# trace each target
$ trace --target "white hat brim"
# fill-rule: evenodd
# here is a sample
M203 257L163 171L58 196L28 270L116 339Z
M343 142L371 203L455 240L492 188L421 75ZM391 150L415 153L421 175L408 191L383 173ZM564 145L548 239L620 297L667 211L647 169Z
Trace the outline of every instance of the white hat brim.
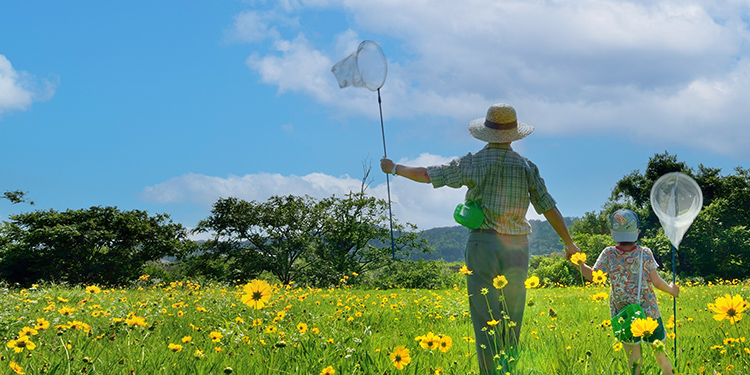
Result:
M485 126L485 117L472 120L469 125L469 130L472 135L479 140L491 143L507 143L525 138L534 131L534 127L528 123L517 122L517 128L505 130L492 129Z

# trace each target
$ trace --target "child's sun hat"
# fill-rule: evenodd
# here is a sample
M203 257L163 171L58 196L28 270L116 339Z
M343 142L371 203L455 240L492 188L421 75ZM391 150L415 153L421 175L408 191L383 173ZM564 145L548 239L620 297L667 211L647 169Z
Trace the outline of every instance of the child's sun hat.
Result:
M636 213L628 209L620 209L613 213L610 219L612 239L616 242L636 242L639 235L639 219Z

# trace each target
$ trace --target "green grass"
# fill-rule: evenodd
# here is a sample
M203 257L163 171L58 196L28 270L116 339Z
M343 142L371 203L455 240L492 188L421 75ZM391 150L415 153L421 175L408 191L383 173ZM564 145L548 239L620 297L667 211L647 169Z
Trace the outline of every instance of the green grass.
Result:
M153 285L121 289L105 289L98 293L87 293L85 287L41 286L27 290L9 289L0 290L0 336L4 342L0 362L0 373L10 373L11 360L27 374L224 374L318 374L329 365L339 374L433 374L440 368L443 374L477 374L475 344L466 340L473 335L464 286L441 290L364 290L347 287L320 289L275 287L270 304L258 311L241 303L242 286L200 285L188 282ZM602 323L609 320L608 300L591 297L608 290L601 286L530 289L519 351L513 356L514 374L627 374L625 352L616 350L611 328ZM683 374L750 374L749 342L745 342L750 322L748 318L733 325L726 320L717 322L706 306L723 294L749 296L747 283L722 283L718 285L682 286L678 306L677 336L679 352L676 371ZM50 326L29 337L36 347L17 353L6 344L19 339L19 330L37 325L37 318L50 322ZM452 338L452 346L446 351L422 349L415 338L430 332ZM400 371L394 367L388 355L401 344L410 350L411 362ZM644 349L644 374L659 373L649 347ZM672 299L657 291L665 323L672 314ZM667 339L667 352L673 363L674 339ZM170 344L182 346L180 351L169 349ZM301 323L308 327L303 334L298 328ZM143 317L142 326L132 317Z

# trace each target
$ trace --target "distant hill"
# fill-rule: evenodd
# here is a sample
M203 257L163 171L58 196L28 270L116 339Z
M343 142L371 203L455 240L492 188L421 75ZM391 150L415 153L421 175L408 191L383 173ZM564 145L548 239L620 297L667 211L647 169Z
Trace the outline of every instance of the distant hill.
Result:
M458 225L453 227L444 227L428 229L423 232L422 237L426 239L430 247L435 249L432 253L426 254L417 254L410 256L414 260L424 259L427 260L433 260L442 259L449 262L464 261L464 255L465 247L469 232L468 228ZM562 251L563 247L558 235L547 221L535 220L529 220L532 227L532 233L529 238L530 242L530 251L531 255L546 255L556 252ZM566 225L569 226L575 221L575 218L565 218Z

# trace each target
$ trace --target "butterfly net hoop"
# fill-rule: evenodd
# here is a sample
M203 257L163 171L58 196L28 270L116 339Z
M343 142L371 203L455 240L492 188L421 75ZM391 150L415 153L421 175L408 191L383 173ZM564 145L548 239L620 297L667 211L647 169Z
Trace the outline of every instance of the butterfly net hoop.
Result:
M340 61L333 66L331 70L337 79L340 88L344 88L348 86L365 87L372 91L376 91L382 87L385 82L387 74L387 64L385 56L380 46L374 41L365 40L361 42L357 50L346 58Z
M702 208L703 200L702 191L694 179L685 174L677 172L673 172L664 175L657 180L651 190L650 199L652 208L659 219L667 237L677 249L684 235Z

